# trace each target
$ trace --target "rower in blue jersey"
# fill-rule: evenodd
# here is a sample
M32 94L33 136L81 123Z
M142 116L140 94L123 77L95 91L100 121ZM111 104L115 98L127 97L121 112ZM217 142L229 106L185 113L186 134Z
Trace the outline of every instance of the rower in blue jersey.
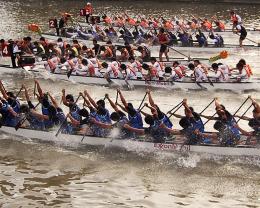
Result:
M0 90L2 94L4 99L6 100L8 104L14 111L15 112L18 114L20 113L20 103L16 96L12 93L14 92L7 92L4 87L2 82L1 81L0 79ZM11 114L10 113L8 120L9 124L7 125L11 125L11 126L18 122L18 116L14 117L13 118Z
M156 109L157 113L157 117L159 121L163 122L168 128L172 128L173 126L173 125L169 118L166 114L162 112L158 106L159 105L156 105L151 95L151 92L148 88L147 91L146 91L148 95L149 102L152 107Z
M42 100L43 104L42 104L47 113L43 114L42 112L42 114L36 111L35 107L32 103L31 101L26 87L23 85L24 90L25 88L25 96L28 104L29 110L27 113L26 117L29 122L31 127L33 128L40 129L47 129L52 128L52 127L61 125L64 121L65 120L65 116L62 110L58 105L57 101L48 93L47 96L50 97L51 101L52 104L46 104L46 99L48 98L44 97ZM26 108L23 109L26 111Z
M80 122L81 118L80 114L79 113L80 109L78 105L75 102L73 95L69 94L65 95L65 89L62 89L62 98L63 104L68 107L69 107L69 113L68 117L72 117L71 118L76 120L76 121ZM71 134L76 132L77 130L78 132L78 128L70 124L68 124L67 129L68 133L70 133Z
M108 110L105 107L105 103L104 99L101 99L96 102L93 100L87 91L86 89L84 92L84 97L82 94L82 96L84 99L86 106L88 106L90 110L90 113L91 117L100 122L107 124L111 124L110 114ZM93 126L92 124L92 128L94 135L98 136L105 137L109 135L110 131L109 129L103 129L94 124Z
M251 118L248 123L248 125L254 130L252 131L247 131L241 128L240 126L236 125L236 126L242 134L248 136L247 140L245 144L250 145L259 145L260 143L260 119L252 118Z
M211 120L215 120L220 121L229 126L230 128L237 137L239 140L241 136L239 130L236 126L236 122L234 118L229 111L226 110L225 106L224 106L221 104L219 102L217 98L215 98L215 106L216 114L218 115L217 117L207 116L201 115L201 116Z
M134 108L132 104L133 103L127 103L123 95L122 96L122 92L118 89L118 92L120 96L121 101L123 104L123 106L119 105L122 109L123 110L128 113L129 125L134 128L142 129L143 127L143 123L140 111L135 109Z
M49 116L49 112L48 108L49 108L51 104L48 98L48 93L44 93L38 81L39 80L35 80L35 92L36 90L38 91L38 95L36 94L40 103L41 103L42 115L47 116L44 118L47 118ZM53 124L50 119L44 119L43 121L46 129L50 128L54 125Z
M100 128L105 129L113 129L115 128L119 131L115 131L113 135L113 137L123 139L127 139L134 138L136 134L138 134L140 130L140 129L135 128L130 126L129 121L126 116L122 111L118 109L117 105L111 100L108 94L106 94L105 97L109 102L111 106L115 111L110 116L111 120L115 122L114 124L109 124L99 121L98 120L93 118L92 121L94 124Z
M17 124L18 120L18 118L17 120L18 115L8 103L7 101L0 97L0 113L2 117L1 120L1 125L9 126L13 127Z
M239 139L232 129L229 125L222 121L216 121L216 123L214 125L214 129L215 129L219 132L215 133L204 133L198 132L198 134L199 136L208 137L212 139L213 143L216 143L222 146L234 146L238 144L239 140Z

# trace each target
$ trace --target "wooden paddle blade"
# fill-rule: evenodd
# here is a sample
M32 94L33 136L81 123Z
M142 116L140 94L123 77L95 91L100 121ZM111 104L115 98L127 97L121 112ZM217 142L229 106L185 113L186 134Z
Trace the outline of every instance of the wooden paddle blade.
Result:
M67 71L67 75L68 79L69 79L72 73L72 71L71 69L68 73Z

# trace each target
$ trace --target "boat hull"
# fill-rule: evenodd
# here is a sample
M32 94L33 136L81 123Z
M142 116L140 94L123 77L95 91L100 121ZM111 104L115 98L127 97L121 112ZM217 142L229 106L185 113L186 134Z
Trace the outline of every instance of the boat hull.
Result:
M179 81L173 81L175 82L167 81L156 81L134 80L128 80L127 82L123 79L111 79L111 82L108 82L105 78L101 77L94 77L77 75L71 74L70 78L68 78L66 73L51 73L41 68L34 68L33 70L27 69L16 68L6 67L1 67L1 72L8 73L17 73L21 72L33 74L37 75L42 74L50 79L55 80L70 81L74 83L89 85L93 85L121 87L126 87L130 88L139 87L150 87L158 89L174 90L178 89L183 90L222 90L239 91L237 92L244 91L260 91L260 82L257 78L254 82L212 82L213 86L208 82L203 82Z
M77 135L59 134L58 137L55 136L56 132L52 131L41 131L29 129L21 128L16 131L13 127L2 126L0 130L1 132L25 138L41 140L42 141L48 141L52 142L61 143L65 146L86 145L100 146L109 147L117 147L125 149L129 151L140 151L156 153L157 152L166 152L203 153L218 155L231 156L260 156L260 149L254 147L248 146L228 147L212 146L208 145L203 146L195 145L184 145L180 143L155 143L142 141L121 139L105 138L90 136L86 136L82 142L82 135Z

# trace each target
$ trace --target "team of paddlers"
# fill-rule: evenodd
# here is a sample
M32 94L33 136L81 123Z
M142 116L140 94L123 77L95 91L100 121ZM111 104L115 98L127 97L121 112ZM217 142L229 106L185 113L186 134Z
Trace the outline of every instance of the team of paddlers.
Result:
M24 84L16 95L12 92L6 90L1 81L0 90L2 94L0 101L1 125L13 127L17 129L22 128L30 128L40 130L51 130L56 127L59 127L59 131L65 134L81 134L92 135L100 137L106 137L110 136L113 129L118 129L117 138L126 139L137 139L142 135L150 137L153 142L161 142L175 134L180 134L184 136L187 144L215 143L225 146L232 146L243 143L250 144L255 144L259 142L260 124L260 106L253 98L248 97L233 115L221 104L217 98L211 101L209 105L200 113L195 112L195 109L189 106L186 98L167 113L162 112L152 97L151 90L147 91L139 107L135 107L132 103L127 102L119 88L114 102L107 93L103 99L95 101L86 89L83 94L81 92L75 100L72 94L66 94L65 89L62 90L62 101L65 106L69 108L69 112L66 116L59 104L51 94L43 91L38 81L36 79L34 93L38 99L38 104L34 104L25 85ZM203 130L209 120L216 120L214 127L217 133L207 133ZM237 124L241 118L249 121L249 126L254 130L250 132L244 130ZM216 113L212 116L207 116L203 115L206 109L214 102ZM171 128L176 125L170 120L171 115L180 118L179 124L183 130L178 130ZM237 114L241 108L250 99L252 103L244 114L239 117ZM27 103L21 104L18 97L23 90ZM244 115L251 107L253 107L253 118L247 117ZM106 99L114 111L110 114L106 106ZM82 109L78 104L78 100L83 97L84 104ZM182 107L184 108L184 115L179 115L175 113ZM241 133L249 137L246 141L240 141ZM142 113L144 116L144 120L147 125L146 128L143 122ZM37 105L41 105L41 110L37 111ZM148 95L148 104L144 102ZM203 123L202 117L208 120ZM144 111L146 107L150 112Z
M65 73L84 76L103 77L109 80L112 78L118 78L128 80L134 79L147 80L182 81L185 77L192 78L197 82L209 81L209 69L214 72L210 77L213 81L222 82L229 82L231 77L233 81L248 80L253 73L251 68L244 59L239 60L236 67L232 68L222 63L214 63L210 66L203 64L197 59L187 64L181 64L177 61L171 62L161 62L156 58L151 56L149 49L144 44L137 47L126 43L125 45L116 47L110 40L106 45L101 45L95 40L93 40L93 47L83 45L76 40L73 40L72 44L68 43L59 37L56 42L50 42L42 37L37 41L32 41L31 37L26 37L22 40L17 41L9 40L8 42L4 40L0 40L0 45L3 56L11 56L13 67L30 65L28 66L43 65L49 71L53 73ZM37 60L40 59L40 61L35 63L35 55ZM138 51L139 55L134 51Z

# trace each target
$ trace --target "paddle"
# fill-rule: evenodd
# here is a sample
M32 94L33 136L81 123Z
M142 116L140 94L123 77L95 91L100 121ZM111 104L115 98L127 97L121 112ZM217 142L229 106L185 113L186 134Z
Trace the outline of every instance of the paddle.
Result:
M117 104L119 92L117 91L115 104Z
M16 132L22 125L26 120L27 118L26 114L16 125L15 128ZM36 106L33 108L35 109L39 106L40 102L38 102Z
M67 119L69 114L65 117L65 119L61 125L60 126L60 127L55 135L57 137L64 127L65 123L67 123ZM76 100L73 104L74 106L76 104L81 96L82 95L79 95Z
M215 97L203 110L199 113L201 115L215 100Z
M73 71L73 69L70 69L67 73L67 75L68 79L69 79Z
M247 98L236 111L233 115L233 118L237 113L248 100L250 97L248 96Z
M177 108L180 104L182 104L183 101L182 101L175 106L169 111L168 110L167 114L171 114L171 111L172 111Z
M188 56L185 54L177 50L172 47L165 44L163 45L165 45L172 50L178 53L187 58L188 58L188 61L192 60L190 56Z
M171 114L168 118L169 120L172 116L173 115L183 106L183 102L181 102L180 106L173 112Z
M148 93L146 92L142 100L138 109L139 112L140 110L142 105Z
M248 111L253 105L254 104L251 104L242 115L238 120L238 121L235 122L238 123L241 119Z
M253 40L246 37L245 39L246 39L256 44L257 44L258 47L260 47L260 43L257 42ZM241 36L239 34L235 33L236 35Z

